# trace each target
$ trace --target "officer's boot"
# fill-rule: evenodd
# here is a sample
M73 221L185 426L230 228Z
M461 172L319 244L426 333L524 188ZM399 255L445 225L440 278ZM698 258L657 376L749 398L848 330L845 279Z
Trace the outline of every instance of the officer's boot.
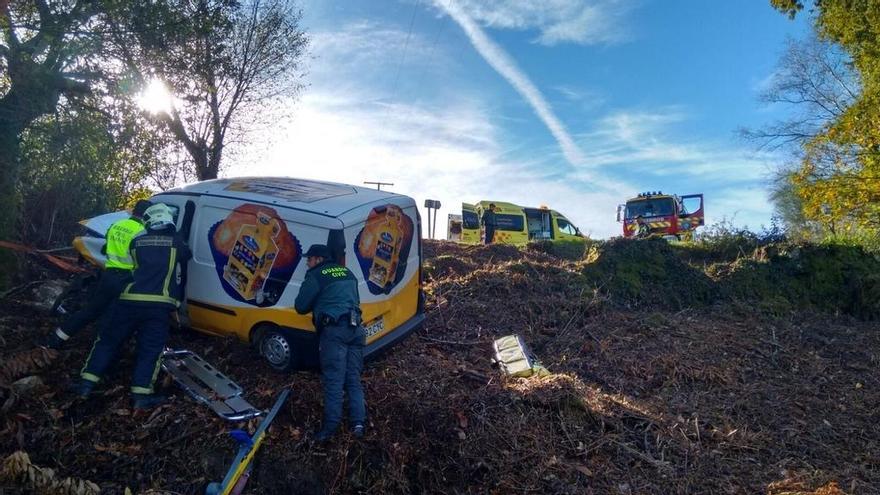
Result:
M132 393L132 404L134 409L147 410L159 406L167 402L168 398L164 396L155 394L148 394Z
M359 439L364 437L365 433L365 425L362 423L356 423L352 428L352 433L354 437Z
M314 438L316 442L321 443L325 443L329 441L334 435L338 427L338 425L327 426L325 425L316 433Z

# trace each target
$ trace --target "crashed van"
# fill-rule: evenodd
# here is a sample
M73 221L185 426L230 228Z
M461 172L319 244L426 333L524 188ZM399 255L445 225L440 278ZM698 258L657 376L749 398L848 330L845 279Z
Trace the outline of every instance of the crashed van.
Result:
M173 211L178 230L194 252L185 272L185 297L178 314L183 325L204 333L223 337L232 336L255 347L273 368L284 371L317 365L317 337L310 315L298 315L292 307L308 269L303 254L311 244L328 244L338 262L348 267L359 281L359 290L367 339L366 356L370 356L400 340L424 322L424 311L420 280L421 253L420 216L412 197L356 186L290 178L229 178L195 183L154 195L150 201L166 203ZM128 214L123 211L97 217L81 222L88 233L74 240L74 247L88 260L101 267L105 259L101 251L107 226Z

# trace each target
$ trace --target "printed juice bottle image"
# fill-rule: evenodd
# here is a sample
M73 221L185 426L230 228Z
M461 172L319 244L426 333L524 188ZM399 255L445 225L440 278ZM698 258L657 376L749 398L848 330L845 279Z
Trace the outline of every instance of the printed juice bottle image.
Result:
M229 256L228 262L224 269L224 278L245 299L259 299L262 294L262 289L274 263L278 250L275 239L280 231L278 220L258 211L255 224L248 224L242 225Z
M385 217L383 221L375 225L378 231L376 246L372 261L372 265L369 271L369 280L380 287L385 288L394 281L399 258L401 241L402 243L401 213L399 209L388 207L385 211Z

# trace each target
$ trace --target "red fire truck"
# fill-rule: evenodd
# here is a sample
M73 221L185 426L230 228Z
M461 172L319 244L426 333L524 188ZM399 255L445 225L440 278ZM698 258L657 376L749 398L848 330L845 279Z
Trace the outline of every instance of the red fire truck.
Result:
M623 205L618 205L617 216L617 221L622 223L624 236L630 238L643 238L660 237L670 240L689 240L693 238L693 234L697 227L704 225L703 194L694 194L681 196L664 194L659 191L642 193L630 199Z

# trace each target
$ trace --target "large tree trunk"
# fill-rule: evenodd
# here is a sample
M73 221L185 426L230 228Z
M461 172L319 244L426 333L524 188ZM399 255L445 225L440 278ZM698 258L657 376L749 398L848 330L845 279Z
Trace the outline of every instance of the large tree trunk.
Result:
M209 153L208 162L201 180L217 179L219 173L219 169L222 155L221 151L222 147L215 143L213 148Z
M0 240L11 240L15 238L15 229L18 218L18 212L19 198L17 192L17 186L20 173L20 146L19 137L21 131L20 126L2 117L4 105L0 104ZM8 286L14 275L16 267L15 258L11 251L0 248L0 287Z
M51 113L55 109L60 97L60 88L64 82L62 77L31 61L21 61L9 64L9 73L12 79L12 87L0 101L0 240L12 240L18 237L16 227L20 217L18 192L17 188L22 166L20 142L21 135L29 124L41 116ZM15 258L5 250L0 250L0 288L8 285L16 271Z

